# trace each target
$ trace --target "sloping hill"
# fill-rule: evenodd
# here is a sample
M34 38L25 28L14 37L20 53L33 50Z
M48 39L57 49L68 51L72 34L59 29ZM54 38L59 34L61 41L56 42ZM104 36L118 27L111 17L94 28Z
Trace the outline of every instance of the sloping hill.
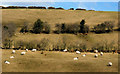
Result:
M115 21L115 25L117 26L118 18L118 13L116 12L99 11L88 11L72 10L53 10L31 9L3 9L2 11L3 17L2 15L3 21L3 25L11 22L16 23L17 26L22 26L24 22L28 22L28 24L32 26L35 21L39 18L43 21L45 22L45 21L49 23L52 28L53 30L54 28L56 23L80 23L81 20L84 19L86 20L86 24L90 26L91 28L94 25L96 25L105 21ZM114 42L117 47L118 36L118 32L109 33L101 34L95 34L91 33L85 37L82 38L76 35L70 34L19 34L19 29L18 27L16 34L17 35L12 37L14 38L11 38L15 41L22 41L27 42L34 41L32 42L39 41L43 38L47 38L48 39L54 43L56 44L57 41L55 40L62 41L63 38L66 38L66 42L67 40L72 43L73 42L78 43L82 41L83 42L87 44L87 46L97 45L96 44L96 43L103 44L105 44L107 41L110 45L110 43Z
M72 10L46 10L42 9L44 10L40 9L4 9L2 10L3 18L2 16L3 20L3 24L6 23L13 22L18 24L21 25L25 22L29 22L28 23L32 24L39 18L43 21L49 22L48 23L52 26L53 26L57 23L74 23L78 22L78 23L83 19L87 20L86 21L86 24L91 25L89 26L94 25L98 25L96 24L101 23L105 21L115 21L116 25L117 24L118 18L118 13L116 12L99 11L88 11Z

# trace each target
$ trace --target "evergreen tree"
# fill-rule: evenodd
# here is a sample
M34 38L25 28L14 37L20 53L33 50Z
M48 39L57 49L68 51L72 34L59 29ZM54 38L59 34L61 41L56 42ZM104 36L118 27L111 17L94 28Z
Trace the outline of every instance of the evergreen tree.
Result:
M41 33L43 30L43 22L39 19L34 23L33 32L37 34L37 33Z
M61 27L62 34L63 33L67 32L66 31L66 26L64 22Z
M84 33L84 30L85 20L82 20L80 23L80 33Z

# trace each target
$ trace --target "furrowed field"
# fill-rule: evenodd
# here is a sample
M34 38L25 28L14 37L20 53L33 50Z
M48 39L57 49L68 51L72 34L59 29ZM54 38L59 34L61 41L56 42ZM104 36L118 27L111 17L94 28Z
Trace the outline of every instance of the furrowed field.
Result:
M61 10L32 9L2 9L2 13L3 31L4 29L3 35L4 37L3 42L4 46L2 52L2 62L3 72L117 72L118 70L118 55L117 53L113 54L111 50L118 50L118 35L119 31L117 30L118 28L118 14L117 12L99 11L90 11L70 10ZM110 21L114 22L114 31L113 31L106 33L102 33L98 34L94 32L91 31L88 33L83 34L78 32L77 34L68 33L64 33L56 34L55 32L57 28L56 29L56 24L62 24L60 23L71 24L69 25L76 23L78 26L83 18L85 21L85 25L88 25L90 30L94 29L93 28L93 27L106 21ZM52 31L48 34L44 33L36 34L32 32L32 31L34 24L39 18L42 22L47 22L47 23L50 27L50 31ZM98 58L94 58L95 53L87 52L83 52L80 54L75 54L76 49L77 50L81 51L94 50L96 49L100 51L105 51L106 53L102 56L101 57L99 52L98 54ZM40 51L35 52L31 52L30 50L24 55L20 55L20 53L26 49L31 49L35 48L39 50ZM20 33L21 28L25 25L24 24L28 26L29 32L24 33ZM16 50L16 54L11 54L12 50L13 49L19 49L21 50ZM3 62L6 60L10 61L11 64L8 65ZM113 64L112 66L107 66L109 61L110 62L114 63ZM71 52L61 52L66 48L66 49ZM72 59L76 57L80 57L76 61ZM10 56L15 56L15 58L10 60ZM86 57L82 57L83 54L87 53ZM44 51L44 54L41 54L42 51Z

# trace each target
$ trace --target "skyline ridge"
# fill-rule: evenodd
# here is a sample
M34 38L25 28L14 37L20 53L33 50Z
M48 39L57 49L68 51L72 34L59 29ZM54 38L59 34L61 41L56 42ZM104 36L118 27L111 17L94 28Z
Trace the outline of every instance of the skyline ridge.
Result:
M1 6L6 6L4 7L11 6L26 6L24 7L31 6L36 6L51 7L55 7L56 8L61 7L65 9L74 8L75 9L80 8L89 10L104 11L118 11L119 6L118 8L118 2L2 2L0 5Z

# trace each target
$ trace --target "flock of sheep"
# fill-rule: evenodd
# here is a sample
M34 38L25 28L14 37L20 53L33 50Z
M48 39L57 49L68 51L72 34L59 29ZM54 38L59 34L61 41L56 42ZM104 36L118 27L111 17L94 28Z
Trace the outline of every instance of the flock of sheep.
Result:
M25 53L25 51L21 52L21 55L25 55L26 53L27 51L28 53L28 49L27 48ZM6 64L10 64L10 62L8 61L3 62ZM36 49L32 49L32 52L36 52L37 50ZM16 51L14 50L12 50L12 54L15 54ZM16 58L14 56L10 56L11 59Z
M98 53L97 55L98 51L98 50L93 51L96 53L94 56L96 59L98 57ZM112 62L108 62L108 66L112 66ZM76 51L76 54L81 54L80 51ZM103 52L100 52L100 55L103 56ZM74 60L78 60L78 57L75 57ZM62 50L65 52L67 52L67 49L64 49L66 50ZM84 57L88 54L84 54L82 56Z
M98 50L93 51L96 53L94 56L96 59L98 57L98 53L97 55L98 51ZM26 51L21 52L21 55L25 55L26 53L27 51L28 53L28 49L26 49ZM108 62L108 66L112 66L112 62ZM76 54L81 54L81 52L80 51L76 51ZM8 61L3 62L6 64L10 64L10 62ZM38 51L35 49L30 50L33 52L34 52ZM14 50L12 50L12 54L15 54L16 51ZM73 58L73 60L78 60L78 57L74 57L76 58ZM10 56L11 59L16 58L14 56ZM103 56L103 52L100 52L100 55ZM63 52L67 52L67 49L66 49L64 50L63 51ZM82 56L84 57L88 54L84 54ZM42 51L41 55L43 53Z

